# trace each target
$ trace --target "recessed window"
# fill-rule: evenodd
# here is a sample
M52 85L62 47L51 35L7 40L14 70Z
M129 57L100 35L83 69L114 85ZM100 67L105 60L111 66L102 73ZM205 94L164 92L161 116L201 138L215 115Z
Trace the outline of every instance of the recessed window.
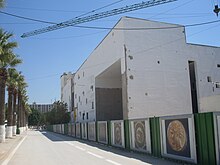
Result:
M220 68L220 64L217 64L217 67Z
M220 83L218 82L216 82L216 88L220 88Z
M82 93L84 97L85 92L83 91Z
M88 99L86 97L86 105L88 103Z
M94 109L94 102L92 102L92 109Z
M83 78L84 76L84 71L83 73Z
M91 85L90 89L93 91L93 85Z
M86 118L88 121L88 111L86 114Z
M212 76L207 76L207 80L208 82L212 82L211 77Z

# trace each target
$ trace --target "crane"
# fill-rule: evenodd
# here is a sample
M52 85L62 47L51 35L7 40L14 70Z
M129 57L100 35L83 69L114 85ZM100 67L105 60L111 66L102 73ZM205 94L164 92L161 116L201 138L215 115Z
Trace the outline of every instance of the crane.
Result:
M178 0L151 0L149 1L143 2L134 4L132 5L119 8L108 11L106 11L91 15L83 17L76 18L63 22L56 24L43 28L29 32L22 34L22 38L28 37L44 33L51 31L57 30L63 28L71 26L73 26L87 22L91 22L91 21L108 17L124 13L141 9L154 6L171 2L176 1Z

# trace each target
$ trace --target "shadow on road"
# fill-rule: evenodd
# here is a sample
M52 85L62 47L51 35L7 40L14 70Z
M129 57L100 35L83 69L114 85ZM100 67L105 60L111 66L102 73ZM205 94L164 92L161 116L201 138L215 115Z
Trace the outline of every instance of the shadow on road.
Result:
M109 146L95 142L84 140L79 139L66 135L59 134L57 133L44 131L40 131L42 134L50 140L54 142L69 141L75 141L85 144L89 146L92 146L99 149L104 151L109 152L122 156L139 160L143 162L148 163L152 165L157 165L161 164L165 165L176 164L180 164L177 162L164 160L160 158L152 157L153 156L146 154L148 153L139 153L131 151L126 150L122 148L120 148Z

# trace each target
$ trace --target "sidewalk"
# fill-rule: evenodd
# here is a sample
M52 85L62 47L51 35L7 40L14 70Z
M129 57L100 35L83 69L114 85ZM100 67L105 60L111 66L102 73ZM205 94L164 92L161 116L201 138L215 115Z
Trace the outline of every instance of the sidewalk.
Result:
M4 161L9 155L13 150L19 143L24 137L26 134L26 132L23 132L22 134L14 136L13 137L8 139L9 138L5 139L5 142L4 143L0 143L0 163L1 165Z

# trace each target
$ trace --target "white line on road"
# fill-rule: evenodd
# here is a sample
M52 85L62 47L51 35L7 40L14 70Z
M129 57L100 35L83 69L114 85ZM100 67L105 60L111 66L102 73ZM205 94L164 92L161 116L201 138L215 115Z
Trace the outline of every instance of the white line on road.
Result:
M121 164L111 160L107 159L105 159L106 161L115 165L121 165Z
M75 146L76 148L80 150L85 151L85 149L78 146Z
M22 140L21 142L20 140L20 142L16 147L10 154L7 158L7 160L6 158L2 164L3 165L7 165L8 163L11 159L17 150L20 146L27 136L27 134Z
M101 159L105 158L101 156L91 152L87 151L87 153Z
M64 141L66 142L65 143L75 147L75 145L69 142Z

